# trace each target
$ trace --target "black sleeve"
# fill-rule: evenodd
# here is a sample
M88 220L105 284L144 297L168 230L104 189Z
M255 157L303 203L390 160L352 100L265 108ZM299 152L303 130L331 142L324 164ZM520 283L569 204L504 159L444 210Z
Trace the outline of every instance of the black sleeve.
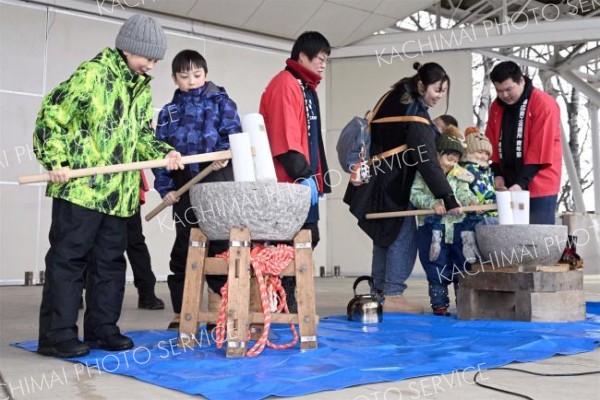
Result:
M294 180L301 178L308 178L313 174L307 161L305 157L300 153L296 151L287 151L289 152L276 156L277 160L281 163L289 176Z
M543 166L542 164L525 164L522 169L521 173L516 182L523 190L527 190L529 184L535 176Z
M434 136L429 126L418 122L410 122L407 135L407 144L410 152L409 156L411 157L410 163L415 166L436 199L443 199L445 208L449 210L460 206L456 198L443 170L439 164Z
M490 165L491 170L494 175L494 177L503 176L500 165L499 163L492 162Z

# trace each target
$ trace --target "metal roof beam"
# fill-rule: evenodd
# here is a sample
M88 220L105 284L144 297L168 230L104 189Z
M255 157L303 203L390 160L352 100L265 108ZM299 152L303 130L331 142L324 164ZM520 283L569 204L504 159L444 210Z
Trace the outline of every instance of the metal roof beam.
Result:
M485 14L481 15L476 19L473 21L469 23L472 25L476 25L483 22L483 21L488 19L490 17L497 14L502 13L501 16L504 21L508 18L512 18L512 16L509 16L506 11L506 7L507 7L515 3L517 3L521 0L512 0L507 3L503 4L502 8L498 9L494 9L491 11ZM518 13L513 13L513 15L517 14Z
M520 57L500 53L495 51L481 49L483 50L474 50L474 52L484 55L488 57L499 59L507 61L513 61L518 64L525 65L542 70L552 70L552 66L531 60Z
M596 47L583 53L581 53L570 58L562 61L557 64L557 69L560 71L571 69L574 69L586 64L590 61L594 59L600 58L600 46L596 46Z
M486 20L482 26L471 26L435 31L422 31L373 36L349 46L332 50L332 58L377 56L379 62L382 56L391 57L392 62L396 59L414 58L421 54L427 54L445 51L469 50L519 46L527 46L541 44L577 43L595 40L600 40L600 17L587 19L571 20L562 20L524 24L497 24Z
M459 20L456 24L457 26L463 24L467 24L469 20L476 17L488 5L493 7L489 0L481 0L475 3L469 7L465 10L466 17Z
M595 88L591 85L581 79L573 73L573 71L568 70L566 71L560 71L559 75L574 87L582 93L594 104L600 108L600 92Z

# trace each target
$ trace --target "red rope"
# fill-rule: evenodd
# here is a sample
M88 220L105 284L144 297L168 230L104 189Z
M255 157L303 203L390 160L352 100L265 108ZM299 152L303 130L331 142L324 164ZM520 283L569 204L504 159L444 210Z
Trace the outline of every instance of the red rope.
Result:
M247 357L255 357L263 351L265 346L276 349L285 349L295 346L298 341L298 335L294 325L289 324L294 338L290 343L277 345L268 340L268 335L271 323L271 297L275 296L278 304L275 312L282 312L289 313L285 291L282 286L279 275L294 258L294 252L291 246L280 244L274 247L266 247L257 243L252 249L250 255L250 263L253 268L258 284L264 318L264 327L261 336L252 348L247 351ZM228 297L228 282L221 288L221 306L216 326L216 343L219 350L225 341L226 328L226 312ZM228 260L230 255L228 251L215 256Z

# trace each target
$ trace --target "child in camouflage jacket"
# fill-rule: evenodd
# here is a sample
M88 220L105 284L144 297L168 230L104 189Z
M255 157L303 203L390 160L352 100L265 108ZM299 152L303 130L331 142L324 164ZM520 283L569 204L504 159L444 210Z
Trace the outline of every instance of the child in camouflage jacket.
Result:
M411 189L410 201L417 209L424 209L435 210L436 215L418 216L419 224L417 237L419 257L427 276L431 306L434 314L446 316L451 315L448 311L449 305L448 286L453 281L456 294L458 288L458 277L470 268L469 259L474 245L470 239L472 235L465 237L461 222L465 219L465 214L455 215L447 214L442 202L434 197L421 176L418 173ZM437 142L437 149L439 153L439 160L457 199L462 205L474 205L479 204L469 188L469 182L474 178L471 174L457 165L464 148L460 141L444 133Z
M116 39L116 48L106 48L92 60L82 63L68 80L60 84L44 98L36 123L33 139L35 153L39 161L49 171L50 181L45 194L53 198L50 234L50 247L46 256L46 275L40 312L38 353L45 356L74 357L88 354L91 347L113 351L133 348L133 340L121 334L117 325L123 301L126 263L124 258L127 219L139 209L140 172L134 171L70 179L69 170L167 157L169 169L182 168L180 154L167 144L155 139L151 127L153 112L148 72L166 52L166 37L160 25L150 17L135 14L123 24ZM93 250L95 261L93 271L88 271L86 284L89 300L84 318L84 344L78 340L77 318L88 258Z

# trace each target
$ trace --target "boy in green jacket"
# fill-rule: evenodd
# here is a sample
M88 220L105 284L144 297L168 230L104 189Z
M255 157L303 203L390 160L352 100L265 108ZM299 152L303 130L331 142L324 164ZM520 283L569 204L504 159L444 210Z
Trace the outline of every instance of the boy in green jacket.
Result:
M139 208L140 173L136 171L69 179L69 170L162 158L166 156L169 169L182 169L181 156L168 145L155 139L151 126L153 111L148 72L166 53L166 37L160 25L150 17L135 14L123 24L117 36L115 49L106 48L92 60L82 63L68 80L60 84L45 97L37 119L33 139L36 158L49 171L50 181L45 194L53 198L51 226L49 236L50 248L46 256L46 275L40 311L38 354L61 357L76 357L88 354L91 347L114 351L133 348L133 340L121 334L117 325L123 301L125 273L126 222ZM84 318L84 344L78 338L77 317L88 257L92 250L95 258L95 267L88 274L88 303Z

